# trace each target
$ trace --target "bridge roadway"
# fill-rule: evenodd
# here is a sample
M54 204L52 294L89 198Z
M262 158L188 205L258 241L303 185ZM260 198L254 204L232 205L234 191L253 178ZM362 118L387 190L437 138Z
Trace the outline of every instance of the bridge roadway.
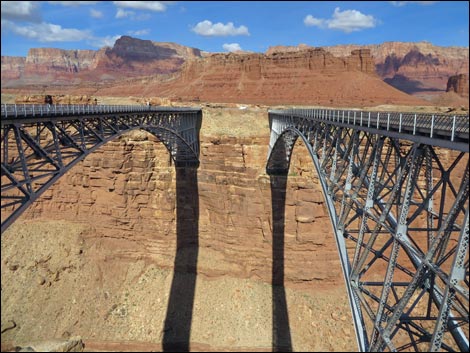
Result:
M469 116L454 116L334 110L295 109L269 111L271 134L266 171L271 177L273 200L285 200L285 188L292 152L299 137L307 147L324 193L341 262L354 321L359 351L406 350L457 350L468 351L469 311L468 207L469 187ZM91 106L1 105L1 188L2 232L53 183L75 164L103 144L132 129L143 129L155 135L165 144L178 168L197 168L199 161L199 132L202 116L201 109L130 106ZM277 245L274 235L279 229L277 220L283 220L283 207L273 208L273 256L283 257L283 240ZM288 322L273 326L273 339L289 341ZM288 318L282 311L273 309L273 316ZM272 258L281 267L284 260Z
M469 257L468 252L469 220L469 117L422 114L310 109L269 110L271 134L266 170L271 179L272 193L283 196L292 153L298 137L308 149L324 194L341 262L360 351L407 350L423 351L454 350L469 351ZM273 234L278 220L284 219L273 208Z

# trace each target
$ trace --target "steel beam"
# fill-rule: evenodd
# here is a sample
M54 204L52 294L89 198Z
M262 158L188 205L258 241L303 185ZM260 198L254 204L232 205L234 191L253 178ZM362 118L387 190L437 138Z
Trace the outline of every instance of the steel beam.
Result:
M269 112L270 126L277 126L276 132L272 130L267 166L268 174L279 165L288 173L293 144L287 154L280 146L301 136L308 149L322 186L340 256L360 351L404 350L427 351L448 350L468 351L469 312L468 275L469 271L468 248L469 116L444 116L409 113L392 113L294 109ZM349 254L345 248L353 249Z

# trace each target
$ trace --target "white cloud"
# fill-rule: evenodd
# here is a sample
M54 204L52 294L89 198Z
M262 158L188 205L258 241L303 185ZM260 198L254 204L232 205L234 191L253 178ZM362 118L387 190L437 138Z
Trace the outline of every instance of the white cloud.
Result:
M390 1L390 2L393 6L400 7L410 3L415 3L421 5L431 5L438 2L439 1Z
M129 31L127 32L130 36L131 35L137 36L146 35L150 33L150 30L148 29L143 29L141 30Z
M48 1L48 3L55 5L70 6L74 6L89 5L93 5L99 2L97 1Z
M225 43L227 44L223 44L223 49L230 52L241 51L242 49L238 43Z
M115 18L120 19L128 17L129 19L134 20L146 20L150 18L150 14L147 13L137 14L133 11L127 11L120 8L118 8L116 13Z
M173 3L172 1L113 1L114 5L120 8L130 8L140 10L144 10L161 12L166 10L167 5Z
M225 24L219 22L214 24L209 20L205 20L200 22L191 30L198 34L205 36L225 36L246 35L250 35L247 27L243 25L237 28L233 25L232 21Z
M31 22L41 22L41 17L39 13L39 6L37 2L33 1L1 1L1 20L8 20L15 21L17 20Z
M26 26L20 26L8 21L5 25L6 28L18 35L41 42L71 42L80 41L92 38L91 32L87 30L81 30L69 28L63 28L59 25L48 23L31 24Z
M103 17L103 13L101 11L93 9L91 9L90 12L91 17L95 18L99 18L98 19Z
M106 46L111 47L113 47L117 39L118 39L122 36L121 35L117 35L115 36L97 37L93 37L89 39L90 44L95 47L101 48Z
M324 25L325 20L321 19L314 18L312 15L307 15L304 20L304 24L307 26L316 26L322 28L323 28L325 24Z
M127 11L120 8L118 8L116 13L115 18L124 18L136 14L132 11Z
M352 32L375 27L378 21L371 15L366 15L356 10L346 10L341 12L339 7L335 8L335 9L331 19L320 19L316 18L311 15L307 15L304 20L304 24L308 26L316 26L320 28L324 28L340 30L346 33Z

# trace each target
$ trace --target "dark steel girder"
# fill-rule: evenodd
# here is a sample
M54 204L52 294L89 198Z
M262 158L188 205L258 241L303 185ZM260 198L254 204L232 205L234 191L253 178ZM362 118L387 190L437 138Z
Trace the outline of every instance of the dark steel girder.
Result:
M359 349L365 351L401 350L406 349L423 351L454 350L468 351L469 311L468 208L469 190L468 116L442 116L407 113L374 113L355 111L310 110L269 111L271 135L266 171L271 175L278 174L287 175L296 140L300 137L309 151L323 190L339 252L355 326Z
M17 219L22 212L56 181L81 160L106 143L131 130L140 129L155 135L167 148L176 167L199 167L199 132L202 120L202 113L201 109L175 108L152 108L142 111L142 107L126 107L114 112L106 112L116 108L99 106L98 111L80 113L80 108L73 109L75 116L71 113L72 108L68 107L68 114L51 113L47 115L44 108L42 115L32 115L31 107L27 107L16 116L5 114L14 110L10 107L2 105L1 128L1 207L2 219L1 228L2 232Z

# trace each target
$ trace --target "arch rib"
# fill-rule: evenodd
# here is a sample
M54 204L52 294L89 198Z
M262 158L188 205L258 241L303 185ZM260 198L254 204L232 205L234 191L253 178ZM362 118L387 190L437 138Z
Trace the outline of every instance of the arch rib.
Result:
M162 109L149 108L144 110L139 106L122 107L104 106L95 107L90 110L82 106L74 107L70 106L65 110L56 109L46 115L46 107L41 106L34 109L27 107L13 115L13 107L2 104L1 129L1 188L2 232L17 219L20 214L57 180L76 164L98 148L126 132L137 129L142 129L156 136L168 149L176 167L199 167L199 132L202 120L201 109L174 108ZM41 110L40 116L32 114Z
M417 351L442 349L468 351L469 304L468 293L468 267L468 174L469 164L468 147L460 143L468 140L468 117L442 117L413 114L396 114L343 111L294 109L286 111L269 111L271 138L266 169L268 174L283 173L287 175L292 152L296 139L300 136L308 149L321 183L340 257L354 321L359 349L365 351L413 349ZM438 149L452 151L446 154L438 153ZM465 122L465 127L456 122ZM437 130L435 121L440 122Z

